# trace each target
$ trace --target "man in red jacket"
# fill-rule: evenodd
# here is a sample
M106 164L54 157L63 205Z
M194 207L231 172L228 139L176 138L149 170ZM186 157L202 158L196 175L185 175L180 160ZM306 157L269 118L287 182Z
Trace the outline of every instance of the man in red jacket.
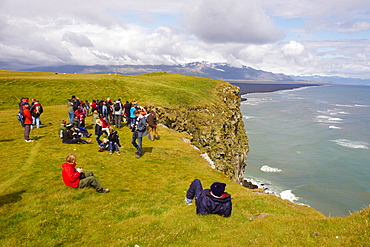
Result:
M62 169L62 174L63 180L66 185L71 187L74 188L79 188L90 187L95 188L97 192L102 193L107 193L111 191L108 189L104 189L99 181L95 178L93 173L92 171L88 171L84 174L82 168L75 168L76 166L76 155L72 154L69 154L66 159L66 162L62 164L63 170Z
M28 102L24 102L22 105L23 114L24 118L23 122L24 128L24 137L26 142L33 142L33 140L29 138L30 133L32 124L33 122L32 116L30 110L30 105Z

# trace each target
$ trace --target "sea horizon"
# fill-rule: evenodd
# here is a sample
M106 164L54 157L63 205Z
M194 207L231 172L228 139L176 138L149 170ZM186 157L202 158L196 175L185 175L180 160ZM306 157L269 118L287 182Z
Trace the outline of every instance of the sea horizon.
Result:
M370 114L370 86L364 85L335 85L301 87L296 89L262 93L252 93L241 96L247 100L242 102L241 109L250 145L250 150L245 171L245 178L266 191L296 203L310 206L328 216L345 216L369 206L370 202L370 192L368 184L370 173L369 159L370 155L370 136L369 132Z

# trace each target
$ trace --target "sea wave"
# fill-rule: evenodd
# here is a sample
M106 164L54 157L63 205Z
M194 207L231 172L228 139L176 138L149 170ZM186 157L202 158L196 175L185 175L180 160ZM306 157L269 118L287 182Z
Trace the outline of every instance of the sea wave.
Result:
M341 129L341 127L336 126L332 125L328 127L331 129Z
M345 139L339 139L335 140L330 140L333 142L334 142L339 145L345 147L355 149L369 149L369 143L360 141L356 141Z
M261 167L260 170L264 172L280 172L283 170L276 168L270 167L267 165L265 165Z
M300 198L298 197L297 197L293 194L291 190L284 190L286 191L282 191L280 194L280 197L283 199L288 200L292 202L296 201Z
M338 123L344 119L340 118L334 117L323 115L318 115L320 116L316 116L317 122L322 123Z
M339 104L335 104L335 106L343 107L347 107L351 108L356 107L370 107L370 105L355 104L351 105L345 104L347 105Z
M263 189L265 193L270 194L272 194L281 198L284 199L288 200L297 204L302 205L309 206L309 205L301 203L295 202L301 198L298 197L292 193L292 190L283 190L280 188L272 184L268 181L267 180L265 181L259 179L253 178L249 177L251 178L243 178L247 181L257 186L258 186L259 189Z
M247 120L250 119L256 119L259 117L251 116L243 115L243 118Z
M271 102L278 102L276 101L271 98L265 98L267 97L259 98L247 97L247 95L242 95L242 98L248 99L246 101L242 101L241 104L244 105L249 105L256 106L264 103Z

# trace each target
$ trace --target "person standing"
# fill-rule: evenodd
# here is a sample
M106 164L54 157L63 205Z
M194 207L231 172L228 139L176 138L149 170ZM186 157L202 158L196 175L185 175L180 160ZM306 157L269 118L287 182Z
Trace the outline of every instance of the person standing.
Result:
M130 114L130 127L131 129L136 120L136 117L134 113L134 112L139 109L137 107L138 105L136 101L134 101L131 103Z
M23 103L22 107L24 119L23 121L24 129L24 136L25 142L33 142L33 140L29 138L32 124L32 116L30 110L30 105L28 102L24 102L26 103Z
M140 158L142 155L142 138L147 135L146 125L147 125L145 116L140 114L140 110L136 110L134 111L135 121L132 126L132 130L133 134L132 133L132 138L131 142L133 146L137 149L136 154L137 154L136 158ZM138 140L138 143L136 143L136 140Z
M149 129L149 138L153 141L157 138L159 137L157 130L157 124L156 113L154 109L153 108L150 112L150 114L148 114L147 121Z
M69 123L73 123L72 122L74 118L74 110L73 105L74 107L75 96L72 96L71 99L67 99L68 103L67 102L68 113Z
M122 117L123 113L123 107L119 98L118 100L116 100L113 106L114 114L114 123L116 128L121 128Z
M33 125L31 127L32 129L35 125L38 128L40 128L40 116L43 112L43 109L38 99L32 99L32 104L30 110L32 117L33 121Z
M224 217L231 217L232 208L231 195L226 192L225 191L226 184L224 183L216 182L211 185L210 189L203 189L200 179L195 179L190 185L186 195L185 202L187 205L191 205L194 198L196 199L196 213L202 215L213 214L217 214Z

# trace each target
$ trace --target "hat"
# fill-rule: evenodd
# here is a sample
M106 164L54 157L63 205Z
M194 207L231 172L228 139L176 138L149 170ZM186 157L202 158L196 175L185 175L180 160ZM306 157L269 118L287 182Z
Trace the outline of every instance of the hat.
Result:
M216 182L211 185L211 190L214 195L218 197L222 196L223 192L224 193L226 185L225 183Z

